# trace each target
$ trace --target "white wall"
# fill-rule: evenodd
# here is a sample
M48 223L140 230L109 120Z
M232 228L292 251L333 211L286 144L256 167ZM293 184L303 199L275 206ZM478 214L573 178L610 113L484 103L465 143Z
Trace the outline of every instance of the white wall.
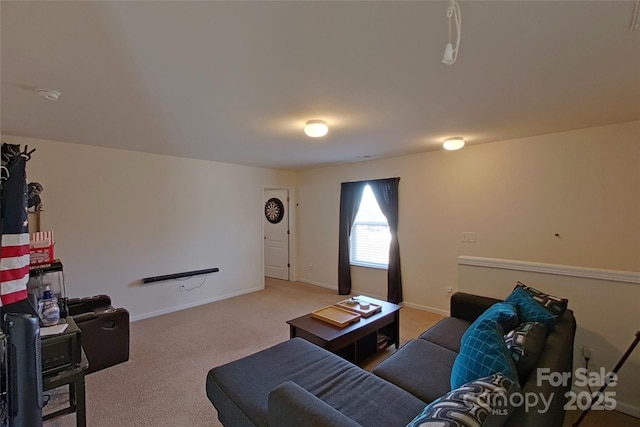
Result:
M458 152L430 152L373 161L308 170L299 173L299 280L337 289L339 199L341 182L400 176L399 235L405 304L446 314L449 307L446 286L458 290L460 273L460 290L502 298L506 297L518 279L551 294L567 297L578 323L574 353L576 367L583 366L579 354L580 345L593 349L591 366L611 369L633 338L639 326L640 285L607 280L586 279L472 267L458 269L456 258L461 255L477 256L634 272L640 272L640 121L466 147ZM637 392L640 375L640 349L620 372L621 381L617 388L619 409L640 417L640 402ZM386 296L386 271L352 267L353 292ZM477 232L477 244L461 243L461 232Z
M447 285L456 289L458 284L456 257L460 255L484 256L619 270L640 271L640 121L466 147L458 152L429 152L352 164L306 170L299 173L298 244L299 279L337 289L338 227L340 182L400 176L399 235L405 303L446 313L448 306ZM354 291L386 296L386 271L352 267ZM477 244L462 243L460 234L465 231L477 232Z
M135 320L256 290L263 288L262 229L262 191L265 186L296 186L296 173L73 144L4 135L6 141L38 149L27 166L28 180L40 182L44 187L43 198L42 230L54 230L56 238L56 255L64 264L67 294L73 298L102 293L110 294L115 306L127 307ZM221 272L208 275L201 288L188 292L180 289L181 284L189 288L199 285L205 276L198 276L185 281L171 281L145 285L139 283L140 278L207 268L219 267Z
M490 296L502 299L510 293L517 281L533 286L547 293L568 299L577 323L574 351L574 369L586 366L580 350L583 346L592 349L589 364L590 371L598 372L601 367L607 372L611 370L631 343L640 327L640 311L638 305L640 298L640 273L632 274L607 270L593 271L554 265L532 265L507 262L507 268L500 266L503 260L479 259L480 265L459 265L459 287L461 291ZM640 418L640 395L637 390L640 380L640 348L637 348L619 372L619 381L616 386L607 388L607 392L614 392L618 405L616 409ZM482 265L486 261L493 266Z

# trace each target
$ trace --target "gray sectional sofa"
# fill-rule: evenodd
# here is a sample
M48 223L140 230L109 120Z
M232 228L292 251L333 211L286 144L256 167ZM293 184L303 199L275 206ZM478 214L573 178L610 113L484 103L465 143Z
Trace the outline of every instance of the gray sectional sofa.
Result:
M216 408L221 422L226 426L377 426L384 427L405 426L428 404L451 390L450 378L453 365L460 348L461 337L473 321L489 307L500 300L457 292L451 299L451 315L406 344L381 363L370 373L321 348L299 338L295 338L244 358L209 370L206 382L207 396ZM570 384L564 387L552 387L548 382L536 383L536 369L521 384L521 393L541 394L552 400L547 411L542 411L543 403L527 409L522 405L514 409L506 423L509 427L542 426L563 426L565 394L570 388ZM566 310L548 337L535 368L547 368L552 372L572 372L573 346L576 323L571 310Z

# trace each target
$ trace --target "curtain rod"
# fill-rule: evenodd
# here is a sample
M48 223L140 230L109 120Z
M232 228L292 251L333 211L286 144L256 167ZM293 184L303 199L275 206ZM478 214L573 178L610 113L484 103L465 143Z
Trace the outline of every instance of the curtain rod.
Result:
M398 177L392 177L388 178L375 179L365 180L355 181L343 182L341 184L357 183L362 182L367 182L382 181L391 179L395 179L399 180L402 178Z

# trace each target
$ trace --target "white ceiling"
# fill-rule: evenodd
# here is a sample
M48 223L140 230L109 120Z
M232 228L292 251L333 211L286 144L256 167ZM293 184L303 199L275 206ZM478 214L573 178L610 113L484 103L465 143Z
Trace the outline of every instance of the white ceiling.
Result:
M1 121L2 133L248 165L294 169L439 149L447 136L464 136L470 145L640 119L640 30L628 31L635 2L597 1L462 1L462 41L458 61L450 67L440 63L448 32L445 1L203 2L49 2L1 2ZM319 140L306 137L301 128L308 119L324 119L330 124L330 135ZM36 97L34 87L52 88L63 92L58 103Z

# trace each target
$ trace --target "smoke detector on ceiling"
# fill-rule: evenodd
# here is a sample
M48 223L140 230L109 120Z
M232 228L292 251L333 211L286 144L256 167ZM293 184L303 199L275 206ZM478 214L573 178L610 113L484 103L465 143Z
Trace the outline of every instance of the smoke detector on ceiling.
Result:
M36 88L35 90L38 95L39 96L52 101L57 101L61 95L62 94L58 91L49 89Z

